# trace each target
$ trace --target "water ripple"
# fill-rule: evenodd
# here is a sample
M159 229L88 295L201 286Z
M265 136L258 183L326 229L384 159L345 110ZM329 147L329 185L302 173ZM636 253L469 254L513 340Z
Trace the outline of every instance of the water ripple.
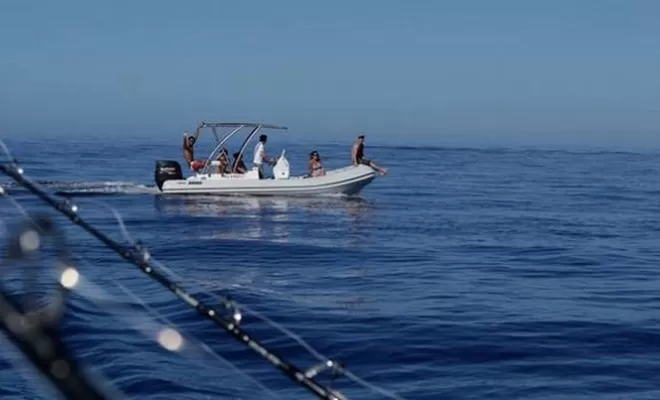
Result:
M225 199L210 197L170 198L153 194L152 161L172 152L172 144L142 147L141 157L122 157L131 145L116 141L100 154L92 149L99 143L78 143L80 157L93 160L81 175L76 162L54 146L47 155L39 142L11 145L28 170L47 187L68 195L92 194L79 199L103 200L120 210L132 235L143 240L154 255L182 277L185 288L215 305L218 301L208 294L230 295L298 333L320 352L344 360L351 371L408 399L657 399L660 395L660 357L659 276L658 166L660 155L617 152L576 152L551 150L406 148L370 147L368 151L390 168L390 174L369 186L358 201L339 199ZM283 398L312 398L208 321L85 234L76 227L66 229L75 251L87 261L79 266L85 277L107 291L109 297L75 297L64 327L69 343L86 364L94 365L131 398L152 399L269 398L268 394L222 362L169 352L125 322L113 307L125 307L135 316L147 320L154 317L117 287L127 287L160 315L179 325L185 334L199 339ZM315 360L287 337L257 319L246 317L246 329L301 365L310 366ZM3 359L0 363L3 399L37 398L45 386L12 370ZM83 215L118 239L122 236L110 212L87 205ZM328 146L322 150L328 166L342 166L348 149ZM294 168L302 171L307 148L286 143ZM381 398L340 379L337 384L355 399ZM30 210L44 210L17 187L3 182ZM0 212L6 222L17 215L3 202ZM416 159L414 175L403 160ZM121 157L123 168L109 168ZM40 154L38 161L27 162L33 154Z

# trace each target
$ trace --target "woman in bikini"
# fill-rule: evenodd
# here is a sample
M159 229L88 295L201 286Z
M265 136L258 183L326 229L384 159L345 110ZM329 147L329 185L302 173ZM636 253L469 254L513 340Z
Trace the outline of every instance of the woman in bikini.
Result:
M229 167L229 163L228 150L229 149L223 148L220 154L217 159L218 163L218 166L217 173L221 175L229 173L231 173L231 168Z
M319 153L316 151L312 151L310 154L308 164L308 174L310 177L325 176L325 171L322 165Z

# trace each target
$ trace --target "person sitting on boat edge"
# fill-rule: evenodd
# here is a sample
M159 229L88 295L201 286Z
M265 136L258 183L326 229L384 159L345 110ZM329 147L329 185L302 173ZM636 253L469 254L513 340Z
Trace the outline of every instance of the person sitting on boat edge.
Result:
M319 153L315 150L310 153L308 163L308 176L311 177L323 176L326 174L321 161Z
M265 149L265 145L267 141L267 135L263 134L259 137L259 142L255 145L254 152L253 163L256 168L258 168L259 179L263 179L264 175L263 166L264 161L265 162L275 166L276 160L270 158L267 154Z
M183 132L183 154L187 164L195 172L205 166L205 161L201 160L194 160L194 151L193 147L196 140L195 136L188 136L188 132Z
M241 152L237 152L233 154L234 160L234 164L233 171L231 172L243 174L247 172L247 168L243 160L242 154L239 153Z
M372 168L377 170L383 175L387 174L387 169L379 166L372 160L364 158L364 135L359 135L356 140L352 148L352 162L354 166L361 164L369 166Z

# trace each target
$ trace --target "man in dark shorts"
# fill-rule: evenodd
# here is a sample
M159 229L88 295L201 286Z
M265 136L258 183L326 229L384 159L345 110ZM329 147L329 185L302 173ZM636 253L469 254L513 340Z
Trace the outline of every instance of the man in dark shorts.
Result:
M379 171L383 175L387 174L387 169L383 168L379 166L372 160L364 158L364 135L359 135L357 139L352 148L352 162L354 166L361 164L369 166Z

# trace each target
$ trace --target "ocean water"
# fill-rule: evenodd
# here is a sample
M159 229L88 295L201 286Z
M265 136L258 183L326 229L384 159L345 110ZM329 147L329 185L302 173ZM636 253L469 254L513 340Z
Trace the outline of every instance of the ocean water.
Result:
M660 314L659 277L660 154L598 151L377 147L377 138L368 138L367 155L389 168L389 175L376 179L355 199L326 197L310 199L264 198L176 197L158 195L152 178L155 159L182 159L178 140L153 142L137 138L61 139L28 140L14 137L6 141L29 176L53 193L67 194L80 208L80 216L118 240L125 240L108 205L120 211L131 237L142 240L155 259L166 265L183 287L211 304L219 304L213 295L232 295L238 302L296 333L321 354L343 361L350 371L372 384L406 399L660 399ZM61 331L80 361L128 399L302 399L314 397L142 273L6 179L2 179L6 191L29 212L46 212L62 225L84 280L71 297ZM56 393L24 362L6 339L0 345L0 395L2 399L53 399ZM297 366L305 369L316 362L307 350L290 337L243 309L242 327ZM345 377L319 379L352 399L384 399L383 394L355 384ZM273 138L268 145L273 154L285 148L295 171L302 171L310 147ZM173 326L184 335L184 349L171 353L156 342L159 324ZM341 167L349 161L350 145L317 146L327 167ZM7 199L0 199L3 241L19 220L19 213ZM20 269L4 268L4 284L19 291ZM52 257L43 256L42 265L52 264Z

